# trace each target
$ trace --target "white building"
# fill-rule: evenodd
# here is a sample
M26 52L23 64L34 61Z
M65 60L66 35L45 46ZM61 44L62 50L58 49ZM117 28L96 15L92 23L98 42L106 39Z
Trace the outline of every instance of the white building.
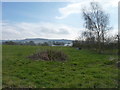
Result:
M73 43L67 43L63 45L50 45L53 46L73 46Z
M64 46L73 46L73 43L66 43L68 44L64 44Z

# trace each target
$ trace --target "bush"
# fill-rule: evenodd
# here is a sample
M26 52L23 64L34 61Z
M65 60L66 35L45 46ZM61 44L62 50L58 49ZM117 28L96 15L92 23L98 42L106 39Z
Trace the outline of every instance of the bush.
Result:
M17 43L12 41L7 41L2 43L5 45L17 45Z
M106 61L103 63L107 65L111 65L115 64L115 61L114 60L108 60L110 61Z
M67 60L68 56L64 53L65 52L59 51L49 49L47 50L43 50L45 51L38 52L30 56L27 57L33 60L39 60L52 61L63 61Z

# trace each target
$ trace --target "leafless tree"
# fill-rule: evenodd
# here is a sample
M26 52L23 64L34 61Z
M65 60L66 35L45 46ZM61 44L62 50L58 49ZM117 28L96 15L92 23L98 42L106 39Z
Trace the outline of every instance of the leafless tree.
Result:
M104 45L105 38L105 34L107 30L111 29L112 28L108 26L109 24L109 15L104 12L101 8L99 4L100 3L95 2L91 2L90 4L90 8L89 9L83 8L83 12L82 10L83 14L83 18L85 22L84 26L85 26L86 29L90 32L94 32L94 37L95 37L98 44L98 52L101 53L102 49L102 45Z
M118 41L118 59L120 62L120 35L117 35Z

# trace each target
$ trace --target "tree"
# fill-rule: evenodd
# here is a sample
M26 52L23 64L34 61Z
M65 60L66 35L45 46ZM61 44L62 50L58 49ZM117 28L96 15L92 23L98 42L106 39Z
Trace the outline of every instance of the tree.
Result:
M44 46L48 46L50 45L46 42L45 42L41 45Z
M118 59L120 62L120 35L117 35L118 41Z
M28 45L37 45L33 42L35 41L29 41Z
M95 39L94 38L94 34L93 33L88 31L84 31L82 34L83 37L86 37L84 38L87 43L94 43Z
M12 41L7 41L2 44L9 45L16 45L16 43Z
M30 42L25 42L24 45L37 45L33 42L35 41L28 41Z
M112 28L108 26L109 22L109 18L108 14L107 14L101 9L100 5L96 2L91 2L90 4L90 8L89 9L83 8L83 18L85 22L85 24L84 25L87 31L94 34L94 38L95 37L98 44L98 52L101 53L102 46L104 45L105 37L105 35L106 31L111 29ZM91 37L92 39L92 36Z

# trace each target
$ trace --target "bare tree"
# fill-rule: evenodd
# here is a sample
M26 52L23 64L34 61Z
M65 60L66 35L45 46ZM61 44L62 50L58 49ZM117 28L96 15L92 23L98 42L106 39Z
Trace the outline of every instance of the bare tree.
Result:
M109 18L108 14L107 14L101 9L100 5L96 2L91 2L90 4L90 8L89 9L83 8L83 16L85 23L84 25L86 29L90 32L94 32L94 37L95 37L98 44L98 52L101 53L102 49L102 45L104 45L105 38L105 34L107 30L111 29L112 28L108 26L109 24Z
M117 35L118 41L118 61L120 61L120 35Z

